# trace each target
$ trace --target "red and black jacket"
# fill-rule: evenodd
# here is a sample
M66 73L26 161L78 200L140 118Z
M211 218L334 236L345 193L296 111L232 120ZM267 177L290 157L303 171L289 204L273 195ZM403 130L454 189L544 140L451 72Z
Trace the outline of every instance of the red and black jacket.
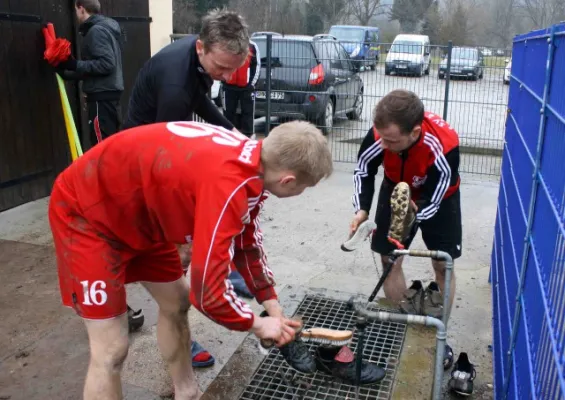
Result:
M417 219L421 221L431 218L438 210L442 200L450 196L458 190L460 184L459 167L459 138L454 129L440 117L431 113L426 113L422 126L422 132L419 139L408 149L400 153L395 153L382 148L380 136L374 127L370 129L362 143L358 155L358 162L354 174L354 189L353 202L356 212L360 210L370 211L374 194L374 182L379 166L383 165L386 180L393 185L402 181L410 185L413 199L418 207Z
M260 56L258 47L256 43L250 40L249 52L244 64L233 73L229 80L223 83L225 88L232 89L254 89L256 83L259 77L261 65L260 62Z

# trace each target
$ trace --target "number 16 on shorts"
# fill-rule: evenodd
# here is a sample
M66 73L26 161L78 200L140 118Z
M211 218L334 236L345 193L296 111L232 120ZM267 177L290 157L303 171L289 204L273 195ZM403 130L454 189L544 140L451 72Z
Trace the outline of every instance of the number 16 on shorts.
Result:
M80 282L82 286L83 290L83 298L82 305L91 306L101 306L106 304L108 297L106 290L107 284L103 281L99 280L91 281L85 280Z

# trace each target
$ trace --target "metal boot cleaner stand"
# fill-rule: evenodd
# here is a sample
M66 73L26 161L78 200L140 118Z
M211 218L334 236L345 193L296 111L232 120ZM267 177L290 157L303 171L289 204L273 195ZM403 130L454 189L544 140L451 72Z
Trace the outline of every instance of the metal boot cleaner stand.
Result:
M453 266L453 259L448 253L441 251L415 250L394 250L391 254L389 262L366 305L358 303L352 297L349 301L349 305L355 312L357 317L356 322L356 326L358 333L358 339L356 357L356 399L358 399L359 391L366 325L368 320L385 322L386 321L399 323L416 324L428 326L432 326L436 328L436 353L432 399L437 400L441 399L442 387L442 380L444 372L443 363L447 335L446 331L447 327L447 312L449 303L450 289ZM405 255L417 257L431 258L435 260L446 262L446 272L443 303L443 316L442 320L432 317L408 314L369 311L367 307L374 299L386 279L396 260L400 257Z

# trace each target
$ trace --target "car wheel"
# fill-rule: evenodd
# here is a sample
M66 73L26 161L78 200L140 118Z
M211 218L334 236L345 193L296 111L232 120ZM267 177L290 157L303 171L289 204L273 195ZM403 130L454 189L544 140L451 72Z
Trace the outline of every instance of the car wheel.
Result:
M324 111L317 121L316 124L322 131L324 135L329 134L333 126L334 108L333 100L329 99L327 103Z
M481 72L479 76L480 79L483 79L484 75L484 71L482 69Z
M387 76L391 74L391 71L385 67L385 75L387 75Z
M347 116L349 120L358 120L361 118L363 110L363 93L361 90L357 96L354 106L354 110L351 111L347 113Z
M445 78L445 75L441 73L438 73L438 79L442 80L443 79Z

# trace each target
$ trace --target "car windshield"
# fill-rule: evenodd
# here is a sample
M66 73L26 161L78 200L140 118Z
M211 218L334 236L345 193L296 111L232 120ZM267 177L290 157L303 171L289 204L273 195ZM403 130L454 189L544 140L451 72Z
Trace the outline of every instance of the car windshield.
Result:
M362 42L364 39L364 30L357 28L341 28L335 27L331 28L329 34L335 37L339 40L345 42Z
M311 66L315 60L315 56L310 42L289 40L281 40L273 39L271 56L272 60L272 66L278 67L297 68L307 68ZM267 58L266 41L265 39L254 39L254 41L258 46L261 57L261 64L266 65Z
M410 41L395 41L391 47L390 52L396 53L417 54L421 54L423 46L420 42Z
M452 58L457 59L463 59L472 60L476 59L476 51L475 49L463 48L454 48L452 51Z

